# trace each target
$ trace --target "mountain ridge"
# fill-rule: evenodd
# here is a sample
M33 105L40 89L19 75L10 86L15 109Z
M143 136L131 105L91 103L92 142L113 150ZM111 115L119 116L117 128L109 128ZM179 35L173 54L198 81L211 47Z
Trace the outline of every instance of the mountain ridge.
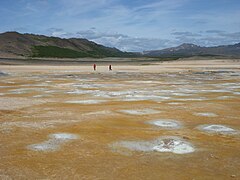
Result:
M23 34L14 31L12 32L6 32L0 34L0 58L10 57L33 58L79 58L90 57L94 58L115 57L146 57L169 58L175 58L197 56L220 56L235 57L240 58L240 42L233 45L225 45L210 47L204 47L197 45L189 43L184 43L178 46L159 50L143 51L145 52L139 53L123 52L116 48L110 47L106 47L102 45L96 43L82 38L62 38L50 36L31 34L27 33Z
M16 32L6 32L0 34L0 56L7 55L11 56L34 57L46 57L67 58L71 58L92 57L96 58L107 57L126 57L131 56L134 54L120 51L116 48L106 47L86 39L78 38L68 38L70 39L55 37L51 37L43 35L27 34L29 33L23 34Z
M159 50L144 51L143 54L144 56L153 57L162 57L181 56L185 57L194 56L208 56L206 55L213 56L225 56L240 57L240 43L238 43L231 45L224 45L209 47L204 47L189 43L184 43L178 46Z

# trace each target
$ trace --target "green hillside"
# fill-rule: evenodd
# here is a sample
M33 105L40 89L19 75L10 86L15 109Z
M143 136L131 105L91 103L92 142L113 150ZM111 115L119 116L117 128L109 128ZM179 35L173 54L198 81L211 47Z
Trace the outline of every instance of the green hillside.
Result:
M91 57L96 57L92 54L89 54L85 52L81 52L66 48L62 48L55 46L33 46L32 53L33 51L32 57L47 57L64 58L74 58Z

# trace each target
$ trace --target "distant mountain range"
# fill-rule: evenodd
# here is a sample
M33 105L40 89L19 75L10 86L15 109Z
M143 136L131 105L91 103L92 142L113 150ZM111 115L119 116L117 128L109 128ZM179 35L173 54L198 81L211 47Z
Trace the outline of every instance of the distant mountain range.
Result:
M44 57L67 58L73 58L92 57L96 58L107 57L129 57L136 55L132 53L123 52L115 48L106 47L95 43L86 39L74 38L66 39L55 37L50 37L42 35L26 34L21 34L17 32L8 32L0 34L0 57Z
M192 44L187 44L185 43L179 46L165 49L161 50L145 51L143 53L139 53L123 52L115 48L106 47L93 42L86 39L76 38L71 38L67 39L55 37L50 37L42 35L26 34L21 34L17 32L8 32L0 34L0 58L9 57L19 57L30 58L34 57L59 58L76 58L91 57L95 58L110 57L147 57L170 58L188 57L195 56L221 56L236 57L240 57L240 43L233 45L220 46L212 47L203 47Z
M204 47L198 46L194 44L189 44L185 43L179 46L165 49L161 50L146 51L144 52L143 53L144 56L155 57L174 57L174 56L178 57L182 57L201 56L223 56L240 57L240 43L232 45L219 46L211 47Z

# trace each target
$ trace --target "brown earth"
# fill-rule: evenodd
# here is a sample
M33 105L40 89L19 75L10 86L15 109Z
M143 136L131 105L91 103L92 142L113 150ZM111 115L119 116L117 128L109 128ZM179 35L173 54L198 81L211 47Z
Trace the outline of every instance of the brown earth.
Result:
M211 61L177 61L142 65L138 63L129 65L125 64L115 64L111 73L107 69L108 63L98 66L97 71L93 73L92 63L76 66L24 65L15 66L1 65L0 70L8 75L0 77L0 155L0 179L223 179L240 178L239 166L240 162L239 150L240 146L240 94L240 60L213 60ZM122 141L149 141L164 136L174 136L179 137L192 144L196 151L188 154L178 154L163 152L148 152L134 151L125 148L113 149L112 144ZM79 139L72 140L61 144L60 148L53 152L45 151L35 151L28 149L29 145L41 143L49 139L49 135L55 133L71 133L79 136ZM203 124L221 124L235 129L236 134L207 133L196 128ZM171 119L181 122L183 127L179 129L162 129L146 123L156 119ZM141 110L144 109L152 109L160 112L155 114L137 115L132 115L120 112L120 110ZM214 113L217 117L196 116L195 113ZM93 104L90 100L105 100L99 104ZM79 103L69 103L69 101L79 101Z

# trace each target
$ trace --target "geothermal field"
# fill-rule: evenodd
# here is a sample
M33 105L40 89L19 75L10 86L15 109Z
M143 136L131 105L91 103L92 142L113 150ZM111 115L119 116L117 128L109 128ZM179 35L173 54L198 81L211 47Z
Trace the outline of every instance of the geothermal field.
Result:
M0 65L0 72L0 174L0 179L225 179L240 178L240 68L240 60L188 60L168 62L143 64L113 64L113 71L108 71L107 65L97 66L97 70L93 71L91 63L78 66L26 65Z

